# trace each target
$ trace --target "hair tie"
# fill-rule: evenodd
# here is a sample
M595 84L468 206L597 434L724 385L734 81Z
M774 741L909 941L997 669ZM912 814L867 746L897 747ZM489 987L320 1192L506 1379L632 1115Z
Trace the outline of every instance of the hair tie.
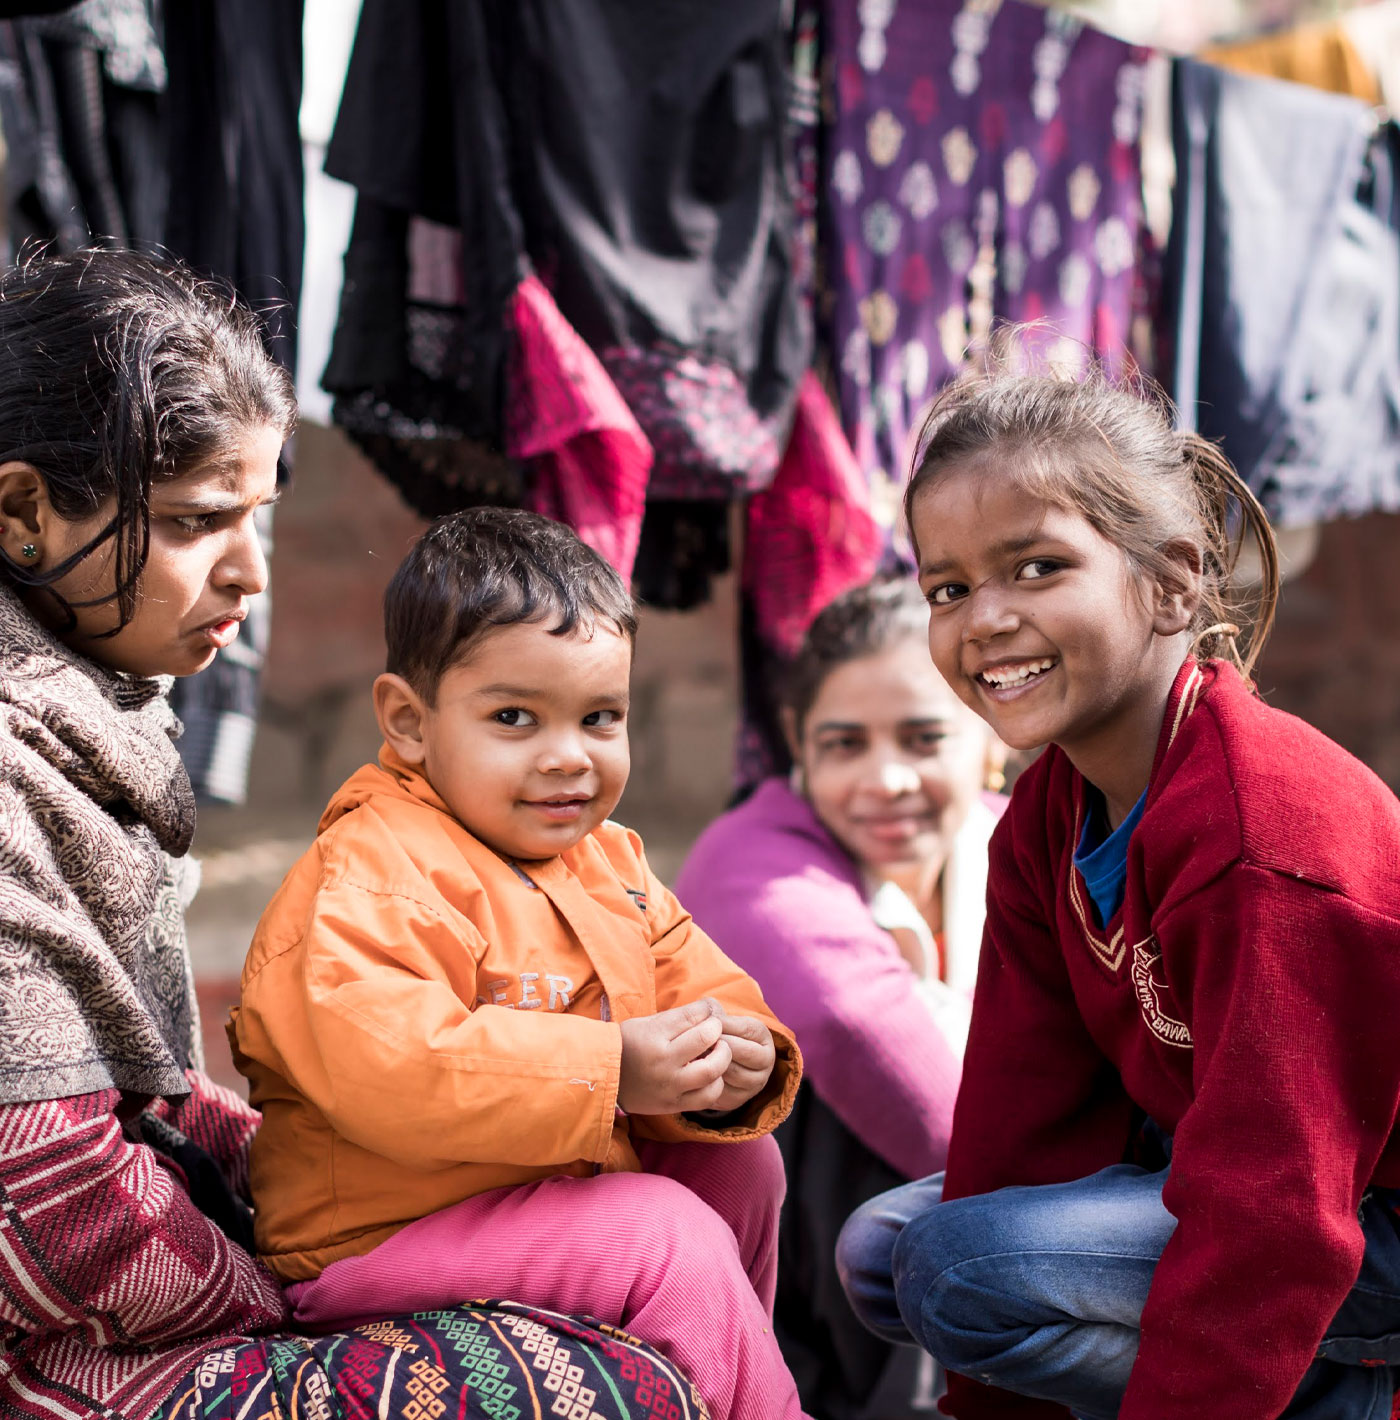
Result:
M1244 672L1244 663L1236 639L1240 634L1240 628L1231 622L1220 622L1207 627L1196 634L1191 644L1192 657L1197 657L1202 642L1207 638L1213 636L1223 636L1229 640L1231 653L1238 668Z

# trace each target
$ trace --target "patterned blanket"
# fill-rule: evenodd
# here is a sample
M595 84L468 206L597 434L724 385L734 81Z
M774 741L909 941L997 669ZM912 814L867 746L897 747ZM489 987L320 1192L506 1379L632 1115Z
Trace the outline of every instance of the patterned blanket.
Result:
M625 1333L512 1303L486 1301L456 1310L422 1312L401 1320L371 1323L323 1338L278 1337L212 1352L159 1414L158 1420L460 1420L706 1420L710 1413L688 1382L659 1354Z
M273 1277L194 1205L180 1149L154 1148L131 1137L190 1143L233 1195L246 1193L247 1147L260 1117L235 1095L190 1071L190 1096L178 1110L161 1103L123 1125L117 1092L0 1107L0 1420L482 1420L708 1420L708 1412L685 1379L657 1353L622 1333L508 1303L486 1303L376 1323L317 1339L287 1335L287 1307Z

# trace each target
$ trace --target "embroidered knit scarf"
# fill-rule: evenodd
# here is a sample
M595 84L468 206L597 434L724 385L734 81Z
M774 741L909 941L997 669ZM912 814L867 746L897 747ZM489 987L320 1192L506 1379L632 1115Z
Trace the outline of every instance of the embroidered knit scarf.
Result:
M152 1096L184 1096L189 1088L182 1070L198 1062L198 1025L179 888L184 866L174 863L190 846L195 820L194 795L171 739L179 728L165 698L166 682L115 675L70 651L37 624L10 590L0 587L0 1104L52 1099L112 1088Z

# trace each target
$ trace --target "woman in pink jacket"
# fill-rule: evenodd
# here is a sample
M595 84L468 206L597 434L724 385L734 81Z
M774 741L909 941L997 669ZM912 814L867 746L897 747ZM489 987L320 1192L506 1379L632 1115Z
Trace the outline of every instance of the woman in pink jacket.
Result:
M793 1116L778 1132L788 1171L775 1321L806 1410L823 1420L900 1420L929 1411L938 1380L911 1350L892 1349L859 1326L841 1291L832 1259L836 1235L849 1211L879 1191L944 1167L984 915L988 839L1001 811L1003 749L950 692L927 658L927 609L913 581L877 581L844 594L815 618L785 684L785 726L794 761L790 778L772 778L705 830L681 871L676 890L699 923L762 987L765 999L802 1042L806 1077Z

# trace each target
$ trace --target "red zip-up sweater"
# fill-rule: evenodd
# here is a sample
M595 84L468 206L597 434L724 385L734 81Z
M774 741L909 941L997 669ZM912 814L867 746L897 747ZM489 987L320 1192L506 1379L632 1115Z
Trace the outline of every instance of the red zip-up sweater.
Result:
M1315 729L1258 701L1229 665L1186 663L1168 702L1141 822L1129 841L1125 901L1104 930L1097 929L1083 881L1071 864L1083 820L1085 781L1053 746L1022 777L992 843L988 917L970 1039L951 1143L945 1197L1080 1178L1124 1159L1134 1103L1176 1137L1164 1201L1179 1223L1155 1273L1120 1420L1272 1420L1283 1411L1359 1270L1363 1244L1356 1213L1366 1187L1400 1185L1400 803L1377 777ZM946 1409L961 1418L1065 1416L1061 1409L953 1378Z

